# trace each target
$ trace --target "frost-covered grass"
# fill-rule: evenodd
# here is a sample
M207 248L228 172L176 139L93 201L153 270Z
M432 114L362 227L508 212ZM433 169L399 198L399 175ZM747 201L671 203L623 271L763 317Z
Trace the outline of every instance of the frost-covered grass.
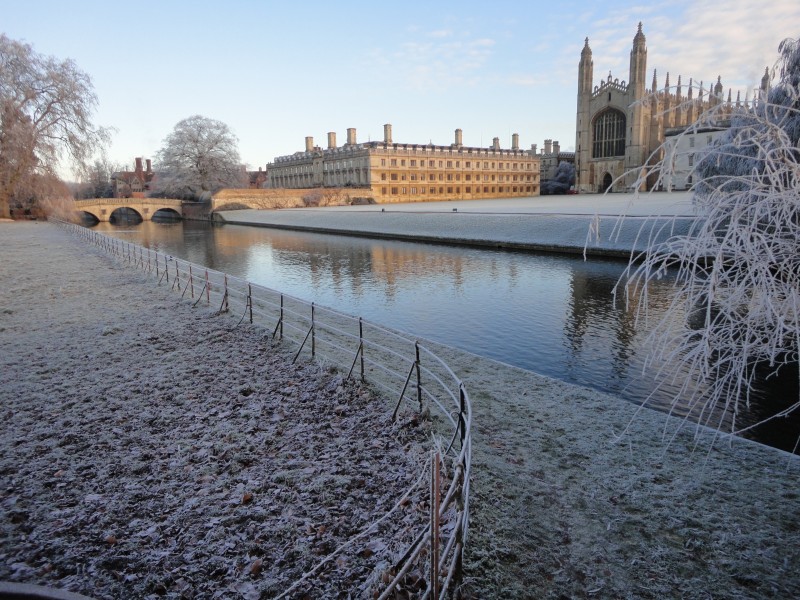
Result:
M11 374L0 390L2 452L0 456L0 577L90 592L99 598L272 598L286 590L298 573L322 561L337 539L384 514L393 489L413 486L411 472L392 469L398 450L413 461L417 426L405 419L396 433L371 420L369 397L312 368L282 368L278 350L226 318L192 310L164 286L103 258L56 226L29 223L0 224L0 245L5 259L0 298L0 373ZM474 408L470 527L465 556L464 598L729 598L800 598L800 495L796 489L798 458L742 439L715 446L701 461L694 457L691 435L679 435L666 454L658 434L667 420L663 414L644 410L621 442L616 436L630 420L633 406L618 399L427 342L465 381ZM292 597L369 598L369 563L377 566L399 546L384 535L390 530L413 537L425 515L416 499L399 507L398 522L394 516L338 554ZM318 428L312 410L327 411L332 428Z
M0 304L0 417L0 579L67 589L98 598L254 598L279 596L311 572L288 596L335 597L344 591L366 598L426 522L425 485L416 485L428 457L427 423L402 416L393 424L390 405L368 390L314 364L292 364L290 351L272 343L262 331L193 305L135 271L117 264L53 224L3 223L0 241L4 259ZM398 506L398 500L411 489L411 501Z

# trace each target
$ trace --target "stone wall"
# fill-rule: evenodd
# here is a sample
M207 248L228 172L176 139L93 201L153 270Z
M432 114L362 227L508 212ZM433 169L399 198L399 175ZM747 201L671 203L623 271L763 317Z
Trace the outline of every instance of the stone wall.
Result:
M246 208L267 210L272 209L351 204L357 198L371 197L369 190L341 188L310 188L290 189L277 188L273 189L225 189L218 192L212 197L210 211L245 209Z

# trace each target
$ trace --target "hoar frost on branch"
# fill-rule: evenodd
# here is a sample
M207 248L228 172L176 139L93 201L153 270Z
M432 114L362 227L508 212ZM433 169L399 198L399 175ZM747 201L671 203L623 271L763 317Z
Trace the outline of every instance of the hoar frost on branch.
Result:
M30 45L12 40L0 33L0 217L8 216L11 205L27 206L45 200L55 192L60 193L64 188L58 184L57 171L62 159L68 158L74 168L82 169L94 153L102 148L108 139L108 130L92 125L92 116L97 103L90 77L83 72L70 60L59 60L37 54Z
M650 332L654 350L647 363L660 381L673 383L677 373L689 371L691 377L683 380L673 406L687 403L698 422L721 430L724 422L730 422L731 433L741 434L756 425L738 427L736 417L750 403L752 386L757 376L777 377L796 371L800 346L800 91L800 42L788 39L780 45L779 80L751 106L737 107L730 115L730 128L707 149L694 168L694 201L701 217L688 235L674 236L632 260L622 281L628 301L637 300L639 313L646 316L648 285L676 268L675 294L665 315ZM720 122L722 104L712 108L684 133L690 134L701 126ZM800 396L787 408L776 408L764 421L781 417L800 407ZM670 148L656 169L662 182L670 175Z
M238 140L225 123L197 115L179 121L164 141L164 145L157 155L159 173L156 185L156 195L198 200L208 199L214 193L223 188L237 188L246 187L246 173L241 164L237 146Z

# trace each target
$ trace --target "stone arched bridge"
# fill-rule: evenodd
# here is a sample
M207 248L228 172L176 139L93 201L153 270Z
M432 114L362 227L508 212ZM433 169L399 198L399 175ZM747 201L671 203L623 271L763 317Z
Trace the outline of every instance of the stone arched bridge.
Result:
M144 221L150 220L156 211L166 211L174 215L183 216L181 200L171 199L145 198L127 198L123 199L113 198L100 199L76 200L75 205L78 211L87 213L102 222L108 222L114 212L119 209L126 208L136 211Z

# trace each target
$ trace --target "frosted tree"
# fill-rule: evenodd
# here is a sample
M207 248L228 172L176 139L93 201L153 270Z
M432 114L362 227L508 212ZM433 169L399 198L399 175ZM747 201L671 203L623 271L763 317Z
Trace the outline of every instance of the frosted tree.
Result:
M736 417L750 403L752 385L757 374L778 378L797 367L800 344L800 93L800 42L786 39L780 46L780 59L774 73L778 80L753 103L734 109L718 104L701 117L706 124L730 117L730 129L713 144L694 169L694 201L702 217L689 234L671 237L630 262L625 287L628 300L639 299L639 311L647 311L648 286L672 269L677 269L674 296L666 314L650 333L655 350L648 363L663 382L688 369L690 373L679 393L701 423L718 428L729 421L732 433L741 433L756 425L738 426ZM791 406L776 411L768 420L783 416L800 407L800 397ZM662 179L668 176L670 156L658 164Z
M541 183L541 189L540 193L543 195L554 194L566 194L571 187L575 184L576 174L574 163L562 161L557 166L553 179Z
M62 160L67 160L79 170L86 165L91 156L108 141L108 131L93 125L92 118L97 101L90 77L77 68L74 62L40 55L29 45L11 39L0 33L0 217L8 217L11 205L27 209L38 203L52 202L53 196L63 194L65 189L58 180L57 172Z
M179 122L165 140L163 146L157 155L158 173L155 185L155 195L186 199L200 200L207 199L215 192L223 188L240 188L248 186L247 175L240 161L237 138L225 123L197 115Z

